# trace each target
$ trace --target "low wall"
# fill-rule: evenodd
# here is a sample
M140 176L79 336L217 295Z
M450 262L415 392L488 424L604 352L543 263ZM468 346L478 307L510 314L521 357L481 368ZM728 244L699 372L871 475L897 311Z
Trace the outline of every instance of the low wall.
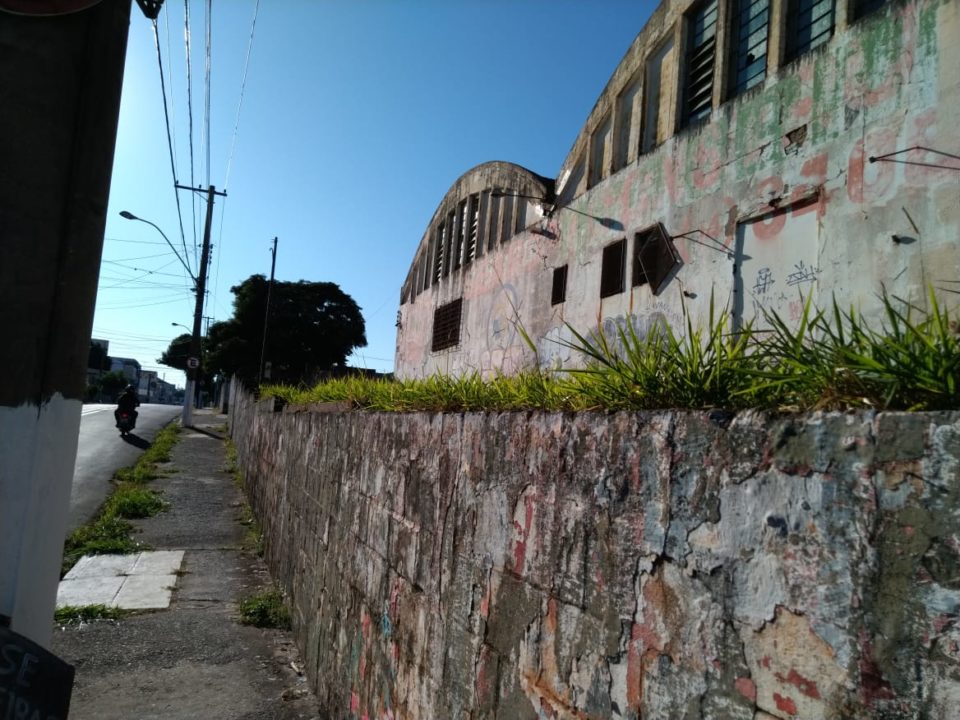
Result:
M274 411L235 390L230 425L254 511L265 530L267 563L292 600L295 629L311 682L330 718L655 718L947 718L960 706L960 502L960 414L816 414L790 418L748 413L476 413L464 414Z

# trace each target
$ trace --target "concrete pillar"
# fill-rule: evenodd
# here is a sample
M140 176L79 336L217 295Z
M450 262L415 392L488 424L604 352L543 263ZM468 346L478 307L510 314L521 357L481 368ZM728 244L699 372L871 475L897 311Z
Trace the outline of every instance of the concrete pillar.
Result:
M131 4L129 0L107 0L65 16L25 16L0 11L0 194L0 315L5 339L0 345L0 615L8 618L12 629L42 645L49 644L67 518L111 176Z

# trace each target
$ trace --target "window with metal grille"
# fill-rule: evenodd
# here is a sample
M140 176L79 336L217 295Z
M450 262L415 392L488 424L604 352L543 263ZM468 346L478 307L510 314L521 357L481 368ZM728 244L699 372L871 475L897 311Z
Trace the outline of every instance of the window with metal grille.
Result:
M853 10L853 19L856 20L861 18L873 12L883 6L887 0L855 0Z
M731 25L731 56L730 60L731 76L729 96L733 97L746 91L762 82L766 74L770 8L770 0L736 0L733 6L734 10Z
M553 273L551 303L552 306L565 302L567 278L567 272L568 266L566 265L554 269Z
M470 195L467 213L468 227L464 260L464 264L468 264L475 260L479 225L479 195Z
M602 257L601 280L600 297L603 298L624 292L624 280L625 258L626 239L622 239L604 247Z
M432 351L436 352L459 345L460 340L460 329L462 306L462 297L435 309L434 318L432 344Z
M658 294L683 263L669 234L660 222L653 226L635 234L633 252L633 274L632 283L634 287L645 284L649 284L653 293Z
M716 45L716 36L718 5L717 0L705 0L689 17L689 29L686 59L686 81L684 89L684 123L693 124L709 117L712 107Z
M826 42L832 35L834 24L834 0L788 0L787 7L784 62L788 62Z

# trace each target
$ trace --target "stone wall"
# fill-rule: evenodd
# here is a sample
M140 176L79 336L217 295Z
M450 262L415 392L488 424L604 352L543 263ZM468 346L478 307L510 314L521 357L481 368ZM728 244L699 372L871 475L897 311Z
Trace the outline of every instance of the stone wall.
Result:
M252 505L265 531L267 561L293 603L295 629L311 680L330 718L384 719L527 718L947 718L960 704L960 594L959 413L899 414L728 415L720 412L397 414L274 409L236 391L230 423Z

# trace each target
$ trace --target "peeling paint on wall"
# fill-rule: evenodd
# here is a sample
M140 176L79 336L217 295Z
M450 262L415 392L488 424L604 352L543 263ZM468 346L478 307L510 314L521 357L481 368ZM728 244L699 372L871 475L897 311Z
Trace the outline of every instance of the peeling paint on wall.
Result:
M293 601L295 630L311 681L329 716L354 718L566 718L849 719L950 717L960 693L960 476L960 413L816 413L797 417L743 413L720 425L703 412L442 414L316 413L255 404L237 389L230 423L253 508L265 531L266 559Z

